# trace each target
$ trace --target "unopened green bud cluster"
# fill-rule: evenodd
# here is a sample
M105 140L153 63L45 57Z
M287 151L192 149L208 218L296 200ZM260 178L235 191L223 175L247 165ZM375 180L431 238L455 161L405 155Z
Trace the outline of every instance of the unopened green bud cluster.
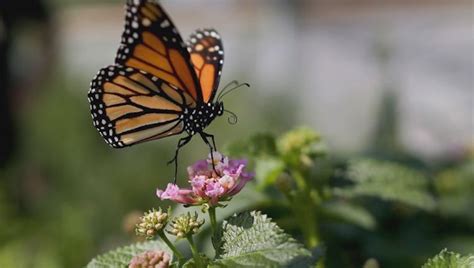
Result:
M144 236L148 239L152 239L155 235L165 227L168 221L168 214L170 213L165 212L164 213L161 208L158 210L152 209L144 214L144 216L140 217L140 222L136 226L136 234L140 236Z
M319 134L308 128L302 127L289 132L281 137L277 142L277 146L278 150L283 157L292 164L296 164L300 163L306 166L310 166L312 163L314 158L318 156L324 155L325 151L324 147L321 141Z
M202 220L198 219L198 215L196 212L193 216L188 212L187 214L183 214L173 219L171 224L170 225L171 229L166 231L171 234L176 236L179 238L183 238L196 233L203 224L205 220Z

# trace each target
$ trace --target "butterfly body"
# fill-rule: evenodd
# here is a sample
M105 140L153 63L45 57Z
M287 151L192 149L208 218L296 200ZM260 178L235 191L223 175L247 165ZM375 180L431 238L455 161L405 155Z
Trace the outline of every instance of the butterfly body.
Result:
M218 116L222 115L224 110L222 101L217 103L206 103L208 104L203 103L196 106L196 108L185 109L183 115L183 121L186 132L190 135L194 135L198 133L202 133L207 126Z

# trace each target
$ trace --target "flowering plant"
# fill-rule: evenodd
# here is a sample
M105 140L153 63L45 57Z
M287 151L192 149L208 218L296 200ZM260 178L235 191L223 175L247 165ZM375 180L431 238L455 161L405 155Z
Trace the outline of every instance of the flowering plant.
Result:
M443 204L455 196L459 200L471 200L472 194L464 191L472 180L472 156L457 167L442 170L431 182L424 171L389 160L363 157L357 157L348 161L329 157L320 136L309 128L299 128L279 136L268 134L259 134L226 147L227 151L236 156L246 156L245 160L232 159L217 153L199 161L187 168L187 186L180 186L171 183L156 191L158 198L184 206L184 213L174 217L171 209L151 209L140 218L136 225L136 234L146 238L147 242L133 244L100 256L92 260L87 267L211 267L323 267L327 265L341 267L347 266L351 257L345 256L335 243L326 243L334 238L338 241L350 231L352 235L342 240L348 242L357 237L368 235L371 241L393 233L392 225L388 228L378 225L378 216L394 215L386 210L381 214L373 213L372 206L367 207L366 197L383 200L383 207L394 208L405 216L398 215L403 222L414 222L413 217L420 214L406 212L420 210L431 220L435 217L434 211L442 211L461 217L460 210L452 211ZM252 187L249 198L239 198L237 207L260 207L272 212L277 222L285 225L311 252L286 234L269 218L257 211L244 212L225 218L221 216L234 207L235 199L244 187ZM445 249L426 263L422 268L443 267L451 264L461 267L474 267L474 255L463 256ZM385 241L374 251L379 253L365 261L364 267L378 266L379 256L393 249L394 243ZM215 251L212 258L202 252L203 243L212 235L212 245ZM406 260L417 260L408 263L419 263L419 256L407 255ZM441 199L437 200L430 193L433 186ZM255 174L248 171L247 158L255 169ZM326 228L337 222L341 223L341 229ZM424 228L424 224L419 227L409 227L410 232ZM405 240L406 243L419 241L418 234L415 240ZM201 206L201 212L189 206ZM184 251L186 242L190 250ZM359 249L360 256L367 256ZM382 257L383 263L391 263ZM185 242L176 246L177 241Z
M311 253L282 230L266 216L257 211L235 214L218 224L215 209L226 206L222 202L230 202L255 175L247 170L247 161L243 159L238 160L229 158L219 153L215 152L206 159L198 161L187 169L189 188L180 188L177 184L169 183L164 191L159 189L155 192L160 200L170 200L186 207L193 206L203 206L202 212L209 215L212 239L215 251L215 258L211 259L201 252L193 239L204 227L204 219L196 212L192 213L188 212L172 218L171 210L153 209L144 214L136 225L136 234L144 237L149 241L142 244L135 244L98 257L88 264L88 268L114 265L123 266L123 259L129 259L128 266L133 267L224 267L234 266L240 262L245 263L247 267L258 266L266 266L275 267L288 264L297 257L300 264L303 259L309 264L315 263ZM192 254L192 258L187 258L186 254L180 251L167 236L174 236L176 240L187 240Z
M164 191L159 189L155 192L162 201L168 199L189 206L207 204L210 206L220 206L220 202L229 201L235 195L240 192L247 182L253 178L254 174L245 171L247 160L233 160L228 158L217 152L212 154L212 158L210 154L207 160L202 160L198 161L187 169L190 188L181 188L175 184L169 183Z

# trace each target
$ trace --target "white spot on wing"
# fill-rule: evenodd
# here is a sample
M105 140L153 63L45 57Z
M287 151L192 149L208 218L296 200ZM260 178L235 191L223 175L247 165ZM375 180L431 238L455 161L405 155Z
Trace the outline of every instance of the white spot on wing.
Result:
M170 22L168 20L164 20L160 25L161 28L165 28L169 26L170 26Z
M144 18L142 21L142 26L143 24L146 28L147 27L151 25L151 21L147 18Z

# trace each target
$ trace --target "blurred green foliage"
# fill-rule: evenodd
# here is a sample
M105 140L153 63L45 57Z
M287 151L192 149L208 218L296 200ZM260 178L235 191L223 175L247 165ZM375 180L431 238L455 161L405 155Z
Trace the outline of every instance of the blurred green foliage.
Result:
M474 199L474 155L468 151L461 157L443 159L436 162L428 162L404 151L392 133L395 128L392 124L397 124L397 118L391 109L386 109L380 116L380 120L388 120L391 124L379 124L372 139L379 146L368 148L366 153L350 156L332 155L325 147L323 141L317 133L307 128L298 128L279 136L268 133L260 133L227 146L230 155L250 157L256 170L257 189L265 194L269 200L255 205L276 219L277 223L311 248L325 248L327 253L321 265L328 267L358 267L375 264L385 267L420 267L427 258L445 247L466 254L474 251L474 226L472 222ZM389 134L392 138L382 137Z

